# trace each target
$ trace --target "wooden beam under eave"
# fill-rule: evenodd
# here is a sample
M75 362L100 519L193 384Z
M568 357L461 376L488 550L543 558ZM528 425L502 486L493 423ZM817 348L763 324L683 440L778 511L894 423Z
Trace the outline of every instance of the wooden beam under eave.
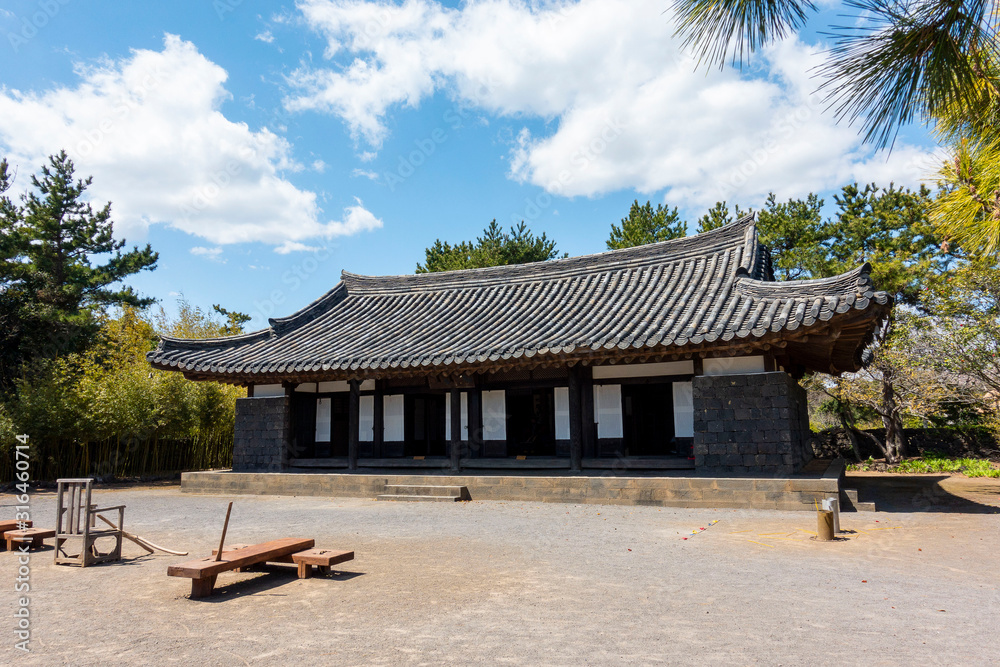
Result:
M231 375L218 375L200 372L184 372L185 377L195 380L208 380L233 384L269 384L287 381L298 383L332 380L403 378L418 379L436 376L443 377L465 374L470 376L521 369L533 369L600 365L639 360L654 361L689 359L773 351L785 350L791 341L793 345L799 342L832 344L845 338L860 340L869 334L872 326L870 315L838 321L839 332L828 326L819 327L831 338L817 342L812 337L818 334L817 327L807 327L795 333L767 331L760 337L751 336L724 341L720 340L681 347L670 345L658 345L645 348L621 350L616 348L595 350L586 348L567 354L548 353L530 358L512 358L481 363L465 362L441 367L415 366L326 371L312 371L289 374L265 374L243 373ZM835 356L852 355L845 347L842 352L834 352ZM794 351L793 356L802 356L803 349ZM817 367L825 368L829 362Z

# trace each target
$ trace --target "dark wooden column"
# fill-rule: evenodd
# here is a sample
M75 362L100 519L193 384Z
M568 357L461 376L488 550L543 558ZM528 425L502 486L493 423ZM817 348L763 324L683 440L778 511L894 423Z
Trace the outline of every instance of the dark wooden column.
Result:
M592 371L591 367L581 367L580 371L581 375L581 416L583 449L585 457L597 457L597 437L594 416L594 400Z
M373 418L373 441L374 455L377 459L383 457L384 427L384 416L383 391L381 382L377 381L374 397Z
M360 388L360 380L350 380L349 412L348 455L349 470L357 470L358 464L359 436Z
M482 457L483 437L482 410L482 399L481 390L479 387L469 391L468 398L468 413L469 443L470 447L469 458Z
M461 443L461 391L455 387L450 390L450 449L451 468L453 472L458 472L460 465Z
M580 369L577 365L569 369L568 388L569 429L570 443L570 456L571 470L577 472L582 470L583 445L583 417L582 386Z

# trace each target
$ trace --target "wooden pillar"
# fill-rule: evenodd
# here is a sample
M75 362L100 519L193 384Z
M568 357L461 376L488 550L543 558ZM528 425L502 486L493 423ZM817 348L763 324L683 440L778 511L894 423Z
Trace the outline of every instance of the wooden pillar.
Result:
M482 457L483 437L482 408L482 396L481 389L478 387L469 391L468 398L468 411L469 443L470 447L469 458Z
M450 391L450 450L451 468L453 472L458 472L460 465L461 441L461 390L453 387Z
M373 441L374 455L377 459L383 457L384 427L384 416L383 389L380 382L376 380L376 390L374 395L373 434Z
M349 383L350 388L349 403L348 461L350 470L356 470L358 466L359 434L360 390L360 381L351 379Z
M583 428L582 397L580 371L579 367L571 367L569 371L568 388L568 404L569 416L570 456L571 471L578 472L582 470L583 444L582 434Z
M597 437L594 416L594 401L592 371L591 367L584 367L580 369L581 375L581 417L583 452L585 457L597 457Z

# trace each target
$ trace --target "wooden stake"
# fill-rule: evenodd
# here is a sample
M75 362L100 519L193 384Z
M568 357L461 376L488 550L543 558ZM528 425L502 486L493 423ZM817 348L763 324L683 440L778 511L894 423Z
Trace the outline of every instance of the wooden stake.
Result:
M171 550L155 544L135 534L129 532L122 529L121 531L124 538L128 539L143 548L151 554L155 549L163 552L179 556L188 555L188 552L183 552ZM103 521L114 528L119 528L113 522L98 513L96 516Z
M231 511L233 503L231 500L228 505L224 526L217 554L215 560L220 561L222 556L223 548L229 521Z

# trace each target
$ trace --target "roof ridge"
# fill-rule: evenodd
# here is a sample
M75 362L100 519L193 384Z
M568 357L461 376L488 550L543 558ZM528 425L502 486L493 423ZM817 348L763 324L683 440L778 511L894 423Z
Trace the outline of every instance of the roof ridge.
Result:
M194 339L163 335L159 335L158 350L183 349L195 347L207 349L211 348L226 347L233 344L252 342L258 339L270 338L273 333L271 327L263 329L229 336Z
M342 280L350 294L390 293L400 291L450 289L461 287L481 287L497 283L528 282L573 276L593 272L600 269L615 270L638 267L666 259L672 261L694 254L702 254L731 245L756 243L754 214L750 214L734 222L706 232L645 245L531 263L457 270L453 271L387 276L369 276L342 271Z
M191 348L208 349L268 338L301 326L322 315L342 299L355 295L405 293L519 283L566 278L584 274L635 268L664 261L674 261L694 255L700 255L732 246L743 245L747 250L744 261L752 276L758 261L749 246L757 244L755 218L752 213L731 223L709 231L656 243L565 258L521 264L458 270L454 271L390 276L368 276L342 271L342 280L321 296L288 316L269 318L269 327L245 334L223 338L203 339L163 338L158 348L164 350Z
M830 287L844 284L852 280L856 281L855 287L859 288L863 286L869 288L860 291L865 292L870 291L874 294L888 294L883 291L876 291L871 275L871 264L866 262L861 265L850 270L836 275L821 278L790 280L792 281L773 281L756 279L748 275L742 274L737 277L736 288L742 294L753 296L758 296L764 291L772 291L779 288L782 293L793 294L805 289L814 291L818 288Z

